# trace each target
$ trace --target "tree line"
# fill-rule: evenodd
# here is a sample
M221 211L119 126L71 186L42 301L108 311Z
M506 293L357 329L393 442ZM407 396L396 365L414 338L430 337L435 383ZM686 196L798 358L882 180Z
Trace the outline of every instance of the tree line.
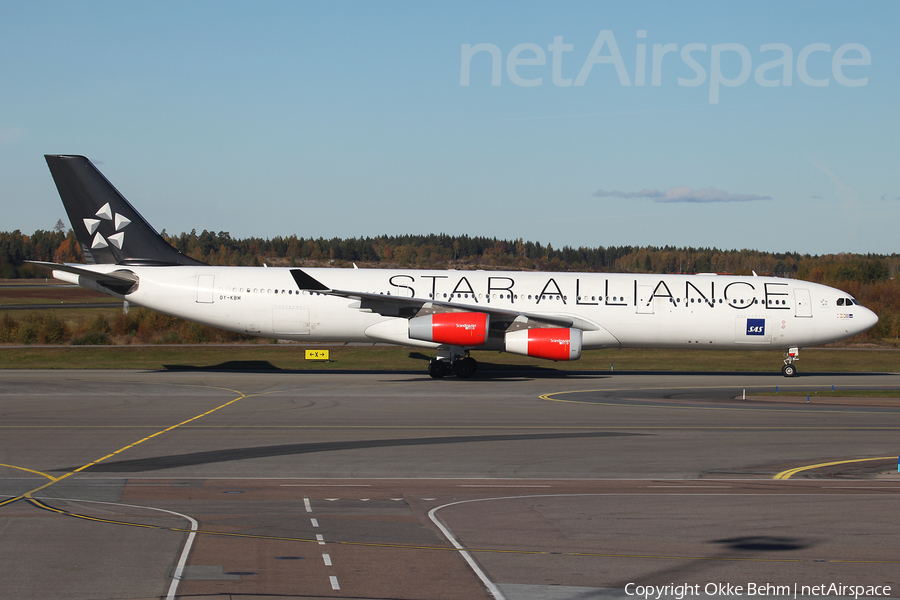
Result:
M772 253L754 250L723 250L712 248L637 246L555 247L531 241L440 234L388 236L343 239L305 238L296 236L265 238L234 238L227 232L202 231L169 235L163 229L162 236L182 253L212 265L255 266L323 266L348 267L352 265L391 268L423 268L492 269L587 272L764 274L826 283L853 282L868 284L887 281L897 276L900 266L900 254L885 255ZM60 223L53 231L38 230L29 236L18 231L0 233L0 278L45 277L45 272L28 265L25 261L83 262L81 250L72 231L65 232Z
M388 236L343 239L305 238L296 236L265 238L234 238L227 232L202 231L169 235L163 230L161 235L172 245L185 254L212 265L257 266L306 266L406 268L513 270L650 273L724 273L740 275L758 274L801 279L840 287L880 315L880 322L864 339L890 339L900 343L900 254L827 254L773 253L754 250L724 250L713 248L635 246L555 247L531 241L440 234ZM28 264L29 260L56 262L84 262L81 250L71 229L67 233L61 222L51 231L40 230L26 236L19 231L0 232L0 279L46 277L46 271Z

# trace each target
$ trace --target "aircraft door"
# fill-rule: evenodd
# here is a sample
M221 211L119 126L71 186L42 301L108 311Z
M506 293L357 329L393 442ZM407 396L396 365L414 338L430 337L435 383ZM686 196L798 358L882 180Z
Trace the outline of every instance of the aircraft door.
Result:
M197 281L197 292L196 303L213 303L214 285L214 275L199 275Z
M811 302L810 293L808 289L800 289L794 288L795 306L795 317L812 317Z

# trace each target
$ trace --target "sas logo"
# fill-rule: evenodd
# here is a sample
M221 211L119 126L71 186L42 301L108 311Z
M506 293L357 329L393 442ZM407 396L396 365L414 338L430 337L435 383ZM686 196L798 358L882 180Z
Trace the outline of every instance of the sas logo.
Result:
M747 326L746 335L761 336L765 336L765 319L754 319L750 318L752 319L747 319Z

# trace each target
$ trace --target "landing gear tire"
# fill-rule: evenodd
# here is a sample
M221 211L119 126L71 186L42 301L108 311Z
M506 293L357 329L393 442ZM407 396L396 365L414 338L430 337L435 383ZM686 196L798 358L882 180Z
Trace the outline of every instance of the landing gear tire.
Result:
M456 376L461 379L466 379L471 377L477 370L477 363L474 359L467 357L455 362L454 367Z
M785 364L782 368L782 374L786 377L794 377L796 374L796 368L791 364Z
M429 363L428 374L433 378L438 379L442 378L446 375L448 370L447 363L441 360L434 360Z

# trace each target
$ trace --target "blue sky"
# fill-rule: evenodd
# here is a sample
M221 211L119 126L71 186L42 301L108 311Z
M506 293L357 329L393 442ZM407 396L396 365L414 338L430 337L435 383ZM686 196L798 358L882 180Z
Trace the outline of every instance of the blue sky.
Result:
M0 2L0 230L50 228L65 215L42 154L86 154L157 229L229 231L234 237L286 235L336 237L440 233L522 238L560 246L667 245L823 253L900 251L897 230L900 219L900 40L897 36L898 3L536 3L298 2L36 2ZM489 44L470 57L468 85L461 85L466 45ZM790 66L773 66L757 78L760 65L790 55ZM493 85L493 51L500 57L499 85ZM640 44L644 53L644 81L639 84Z

